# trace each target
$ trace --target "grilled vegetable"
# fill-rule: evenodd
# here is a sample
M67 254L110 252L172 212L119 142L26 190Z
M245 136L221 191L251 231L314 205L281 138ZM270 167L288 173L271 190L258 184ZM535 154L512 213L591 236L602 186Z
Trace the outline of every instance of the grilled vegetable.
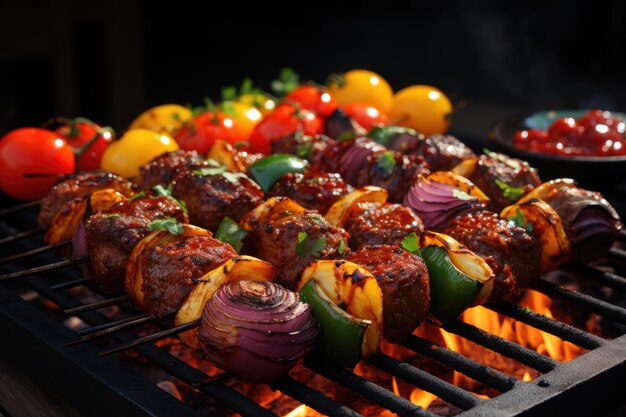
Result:
M249 171L254 179L261 187L266 194L284 173L302 173L308 166L308 162L295 156L288 154L274 154L260 159L249 167Z
M345 223L348 219L352 210L356 207L357 203L366 202L375 202L383 204L387 201L388 192L381 188L373 186L365 186L354 191L346 195L332 205L325 216L326 220L333 225L337 227L343 227Z
M518 226L525 228L528 232L534 234L538 239L542 248L540 268L542 273L549 272L555 269L561 264L568 260L571 252L571 245L565 233L560 217L549 205L542 201L537 199L530 199L523 202L507 207L501 212L500 216L514 222Z
M431 310L431 315L437 322L445 322L455 318L469 307L484 303L489 297L493 288L494 273L484 260L449 236L443 234L427 231L421 234L419 242L420 251L428 270L430 278Z
M311 305L314 314L320 324L320 350L342 366L353 367L362 358L369 358L378 351L382 333L383 315L382 292L375 278L365 269L351 262L332 260L322 260L310 264L304 271L297 288L303 301Z
M314 348L317 339L318 331L309 305L300 302L298 294L288 290L278 284L262 281L244 281L235 282L231 281L221 286L206 303L202 313L202 322L197 334L201 347L211 361L221 368L231 372L243 380L254 382L273 382L285 376Z
M249 232L244 229L236 222L229 217L224 217L217 230L215 236L215 238L220 240L231 245L237 252L240 252L244 242L243 241Z
M231 259L219 267L208 273L198 280L197 284L188 296L176 315L174 324L179 325L195 321L201 317L206 303L220 286L228 282L236 282L245 280L264 281L272 281L276 273L275 269L270 263L248 256L241 256ZM196 349L199 347L197 335L197 329L192 329L180 334L181 338L186 345Z
M222 166L228 171L235 172L245 172L246 167L242 160L238 157L236 151L232 145L225 141L221 140L217 140L208 153L207 157L215 161Z

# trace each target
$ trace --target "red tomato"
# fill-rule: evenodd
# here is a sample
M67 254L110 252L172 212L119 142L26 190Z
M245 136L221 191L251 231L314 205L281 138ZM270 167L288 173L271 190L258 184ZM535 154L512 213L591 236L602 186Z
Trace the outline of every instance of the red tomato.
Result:
M338 105L336 100L326 91L314 85L302 85L289 93L286 97L288 99L296 102L304 109L313 111L322 117L327 117L336 109Z
M272 112L267 115L256 125L249 138L250 148L253 152L259 152L268 155L271 151L271 147L270 143L275 140L291 135L300 130L306 135L314 135L322 132L323 128L322 120L314 113L310 111L304 110L297 111L292 105L282 104Z
M90 171L100 169L101 163L102 155L107 147L112 141L114 136L109 132L100 132L101 127L97 124L86 121L78 121L74 123L74 130L70 124L65 124L55 129L55 132L65 138L69 145L77 152L83 151L78 158L78 170L83 171ZM85 150L81 149L94 139L98 134L98 139L94 142Z
M388 116L371 105L363 104L347 104L342 106L341 106L346 114L350 116L355 121L366 130L369 131L375 127L383 126L388 124Z
M212 112L205 112L196 116L183 127L174 137L180 148L186 150L195 150L201 154L206 154L209 150L218 139L224 140L233 145L238 142L245 141L247 138L238 126L236 120L232 117L222 112L218 112L216 118Z
M75 159L71 148L67 142L58 134L49 130L38 128L20 128L10 132L0 140L0 187L7 195L20 200L31 200L44 197L50 187L55 181L58 175L73 173L75 168Z

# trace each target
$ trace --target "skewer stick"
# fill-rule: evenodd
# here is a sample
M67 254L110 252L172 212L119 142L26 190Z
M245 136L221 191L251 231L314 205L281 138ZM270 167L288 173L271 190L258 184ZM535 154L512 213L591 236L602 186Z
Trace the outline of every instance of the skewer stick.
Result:
M82 257L80 258L65 260L29 269L3 275L0 276L0 282L11 279L14 279L34 275L40 273L63 268L88 262L89 257Z
M226 371L217 375L209 377L198 383L194 384L192 384L192 388L197 389L207 385L210 385L219 382L221 382L234 377L235 376L231 373L227 371Z
M619 259L623 261L626 261L626 252L625 250L614 247L612 247L609 251L609 255L612 257Z
M67 240L53 244L44 246L28 251L13 255L0 259L0 265L10 262L18 260L37 254L52 250L61 247L67 246L71 244L71 241Z
M13 242L18 240L38 234L43 233L43 230L39 229L40 228L36 228L34 229L17 233L13 235L5 237L0 239L0 245Z
M95 280L95 275L91 275L63 283L51 286L51 291L56 292L82 285L91 282Z
M102 351L99 355L106 356L134 348L134 347L161 339L168 336L174 335L198 326L200 324L201 318L199 318L191 322L187 323L149 335L136 339L127 343L122 344L110 349Z
M103 300L89 304L69 309L62 311L67 315L74 315L85 312L95 310L106 307L122 303L131 299L128 295L123 295L116 297L112 298Z
M146 323L152 320L152 316L148 313L131 317L103 325L90 328L82 335L66 344L66 346L74 345L86 342L93 339L101 337L126 329Z
M8 215L9 214L40 205L40 204L42 200L37 200L30 202L26 203L0 210L0 216Z
M129 317L128 317L110 322L99 325L89 327L77 330L77 334L81 336L86 335L93 333L121 324L135 320L145 317L153 317L148 313L142 313Z
M618 236L618 239L624 242L626 242L626 228L625 230L621 230Z

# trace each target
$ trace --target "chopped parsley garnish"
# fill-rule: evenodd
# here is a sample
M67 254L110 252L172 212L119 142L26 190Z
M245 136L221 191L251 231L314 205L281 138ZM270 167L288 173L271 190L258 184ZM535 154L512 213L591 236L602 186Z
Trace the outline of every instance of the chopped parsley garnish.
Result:
M530 166L527 162L514 159L502 154L491 151L484 147L483 152L484 154L490 157L506 164L518 172L523 166Z
M472 200L476 199L476 198L459 189L455 188L453 190L453 196L461 200Z
M142 191L138 193L129 198L129 201L133 201L140 198L145 197L145 193L146 192Z
M205 167L193 170L193 173L199 175L203 176L218 175L222 174L226 171L226 167L222 166L218 166L220 167Z
M110 214L104 215L104 218L107 219L118 217L121 215L118 213L112 213L114 214Z
M234 100L237 98L237 88L234 86L226 86L222 88L221 93L221 98L223 101L227 101Z
M395 158L394 151L389 150L384 152L378 156L376 162L377 166L383 170L383 171L389 175L393 172L396 163Z
M342 239L338 247L338 252L341 256L345 251L346 245L344 240Z
M179 235L183 233L183 225L179 223L175 218L171 217L170 218L160 219L155 220L148 224L148 230L153 231L157 230L160 231L167 231L174 235Z
M312 143L303 143L295 146L294 151L296 156L303 158L307 158L311 156L313 145Z
M526 222L524 214L522 210L518 207L516 211L516 215L508 218L508 220L515 224L517 226L523 228L528 232L531 233L534 231L534 227L532 223L530 222Z
M528 314L532 313L533 311L527 306L526 305L523 309L524 312Z
M296 246L296 254L300 257L309 257L307 256L319 257L321 251L326 247L326 241L325 237L321 237L313 242L308 238L308 234L305 232L298 232L298 242Z
M172 196L172 184L168 184L167 188L163 187L164 186L160 184L153 187L152 189L156 195L156 196L160 196L165 197L179 204L182 209L185 216L188 216L188 213L185 201L177 199Z
M418 239L418 238L415 232L412 232L404 238L401 243L402 246L405 250L421 257L421 252L419 248Z
M513 202L517 201L521 196L524 192L523 187L513 187L498 179L495 179L495 183L503 192L503 196L509 200Z
M352 131L348 130L347 130L340 133L337 138L338 141L345 141L354 139L356 137L356 133Z

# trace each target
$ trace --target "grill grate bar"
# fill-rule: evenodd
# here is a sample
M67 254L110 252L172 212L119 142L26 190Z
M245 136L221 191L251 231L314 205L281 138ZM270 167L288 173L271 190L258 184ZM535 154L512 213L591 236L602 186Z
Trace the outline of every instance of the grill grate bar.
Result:
M589 350L602 346L606 341L602 338L572 326L550 318L546 316L508 302L488 303L484 307L501 314L506 315L529 325L533 327L544 331L572 343Z
M71 266L80 264L85 263L88 258L84 257L85 258L80 258L64 260L28 269L24 270L17 271L12 273L0 275L0 282L7 280L26 277L36 275L45 272L53 270L65 268Z
M333 417L361 417L363 416L350 408L341 404L333 399L295 379L289 377L271 385L271 388L278 390L287 395L314 409L323 414Z
M458 407L465 410L474 407L484 400L473 395L465 390L438 378L415 367L405 362L403 362L384 354L379 354L367 361L379 369L402 379L418 388L425 390Z
M34 255L46 252L58 248L71 245L71 241L63 241L57 243L43 246L24 252L13 255L0 259L0 265L4 264L25 258Z
M95 275L91 275L83 277L73 280L64 282L60 284L54 285L51 288L52 291L61 291L95 281Z
M578 264L577 268L582 271L590 278L600 283L619 290L626 291L626 278L618 275L612 272L607 271L603 271L599 269L582 264Z
M558 362L544 355L539 354L535 351L487 332L472 325L467 324L458 320L455 320L443 326L445 330L463 337L489 349L511 358L543 373L549 372L557 366Z
M357 375L350 371L336 366L329 363L323 363L318 360L312 360L310 359L305 361L305 366L314 371L346 388L347 388L401 416L424 417L436 417L437 415L414 404L404 398L399 396L367 379Z
M37 200L33 201L17 205L0 210L0 216L2 216L10 214L24 210L30 208L38 206L41 204L42 200Z
M561 298L591 312L593 312L614 320L622 324L626 324L626 309L609 303L591 296L570 290L566 288L541 279L535 282L535 289L551 297Z
M615 258L619 259L623 261L626 261L626 251L615 247L612 247L609 251L609 255Z
M480 382L490 386L502 392L508 391L515 386L517 379L487 366L476 362L462 355L447 348L430 341L414 335L411 335L400 344L422 355L430 358L441 364L464 374Z
M43 232L41 229L37 228L26 231L20 232L19 232L10 236L5 237L0 239L0 245L13 242L18 240L38 234Z

